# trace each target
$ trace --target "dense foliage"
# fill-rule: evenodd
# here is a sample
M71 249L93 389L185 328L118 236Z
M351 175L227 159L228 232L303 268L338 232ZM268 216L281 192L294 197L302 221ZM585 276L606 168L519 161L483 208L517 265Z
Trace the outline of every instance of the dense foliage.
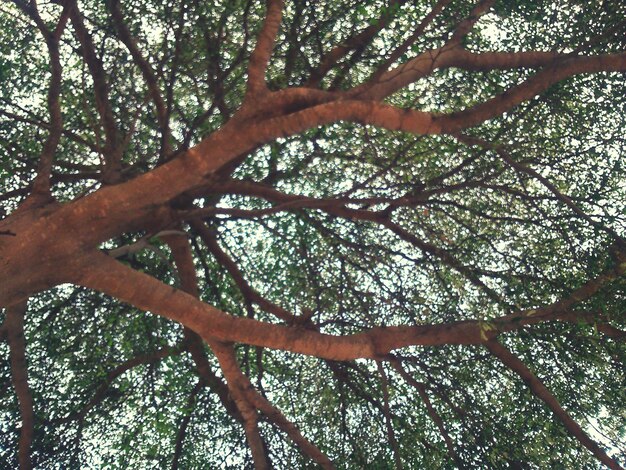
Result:
M268 1L17 1L0 3L0 285L0 369L0 468L268 468L511 468L618 468L626 463L626 347L626 192L624 164L626 116L626 7L623 2L539 1ZM20 247L37 245L41 232L59 233L28 255L16 247L29 213L43 224ZM78 240L85 251L51 255ZM219 323L218 310L247 321ZM102 211L78 209L101 197ZM114 228L97 225L115 219Z

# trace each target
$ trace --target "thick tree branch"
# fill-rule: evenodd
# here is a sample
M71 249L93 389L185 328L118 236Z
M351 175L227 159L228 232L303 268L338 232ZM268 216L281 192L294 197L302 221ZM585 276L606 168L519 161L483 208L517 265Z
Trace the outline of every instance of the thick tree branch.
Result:
M234 367L238 369L238 364L230 362L230 353L233 345L227 345L210 336L206 340L218 359L221 368L226 378L230 392L229 396L223 399L224 404L234 417L240 417L242 422L256 469L270 469L271 465L265 450L265 446L258 427L258 416L256 410L246 399L240 391L232 385L231 375ZM198 297L198 285L190 246L186 237L170 235L164 238L171 250L181 282L181 289L193 297ZM191 339L194 350L192 354L202 376L206 376L210 384L214 381L212 372L200 348L199 339L194 332L186 332L186 336ZM235 405L237 412L231 411L230 394Z
M266 399L258 393L248 379L242 372L237 361L232 345L226 345L221 343L211 345L214 350L220 362L221 368L229 384L231 390L235 396L239 395L244 400L255 408L262 412L266 417L280 428L287 434L303 453L308 456L323 468L328 469L333 469L335 468L331 461L313 444L305 438L294 424L287 420L283 414Z
M375 81L369 81L347 92L347 97L365 100L380 100L432 73L437 69L456 68L472 71L480 71L545 68L543 75L539 71L535 76L540 75L534 86L538 90L531 97L553 84L570 76L582 73L596 73L602 71L621 71L626 68L624 54L611 54L592 56L575 55L564 53L541 51L501 52L490 52L476 53L467 51L459 47L445 46L440 48L425 51L414 58L383 74ZM506 94L510 94L517 87L512 87ZM552 77L552 72L558 69L558 74Z
M267 0L267 8L266 17L262 28L258 36L257 43L250 59L248 70L248 87L247 91L248 95L262 93L268 89L265 80L265 76L282 18L283 0Z
M379 358L392 350L411 345L478 344L501 333L518 329L523 326L553 320L575 304L589 297L602 287L626 272L626 263L622 263L580 287L565 299L541 308L517 312L485 322L477 321L462 321L436 325L424 325L376 328L361 333L345 336L334 336L296 327L270 324L247 318L233 317L145 274L132 269L103 254L94 253L89 260L89 268L78 273L73 282L105 293L147 311L151 311L189 327L205 339L210 338L228 342L237 342L295 352L333 360L349 360L357 358Z
M260 142L265 142L276 137L287 137L318 126L340 121L356 122L376 126L384 129L400 131L422 135L441 134L441 128L438 122L435 122L431 113L410 109L402 109L375 101L349 100L340 100L318 105L283 116L273 118L253 126L254 132Z
M446 133L454 133L466 128L475 126L499 116L525 101L530 99L549 88L553 84L577 74L619 71L626 71L626 53L601 56L578 58L562 61L552 66L547 67L520 84L509 89L502 94L462 111L437 117L433 120L436 126Z
M221 342L212 338L207 338L208 343L216 355L243 421L256 464L261 468L266 464L271 466L264 451L264 444L259 448L259 444L262 440L258 431L256 409L260 410L287 433L298 447L311 458L325 468L335 468L325 455L320 452L318 448L304 438L296 427L285 418L279 410L274 407L254 389L248 378L241 371L232 345ZM181 284L184 289L191 294L197 296L197 281L189 244L187 238L170 236L167 241L171 248L181 279ZM195 348L199 347L199 337L190 331L189 336L193 336ZM206 360L198 360L194 359L201 368L207 368ZM251 404L255 409L251 411Z

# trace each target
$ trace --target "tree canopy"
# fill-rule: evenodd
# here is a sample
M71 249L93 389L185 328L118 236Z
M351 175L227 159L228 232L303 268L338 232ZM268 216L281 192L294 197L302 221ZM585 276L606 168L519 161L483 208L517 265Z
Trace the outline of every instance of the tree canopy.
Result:
M626 3L619 1L426 0L259 1L13 0L0 3L0 465L4 468L478 468L621 468L626 462L626 281L625 140Z

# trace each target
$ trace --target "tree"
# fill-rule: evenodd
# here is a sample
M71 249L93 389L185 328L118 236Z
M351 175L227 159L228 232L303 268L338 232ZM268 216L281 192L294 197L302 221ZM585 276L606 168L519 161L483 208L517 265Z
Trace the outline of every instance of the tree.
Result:
M5 468L305 468L620 468L626 460L624 412L626 226L624 172L626 6L620 1L332 1L124 2L13 0L0 6L0 144L3 217L0 221L0 351L0 463Z

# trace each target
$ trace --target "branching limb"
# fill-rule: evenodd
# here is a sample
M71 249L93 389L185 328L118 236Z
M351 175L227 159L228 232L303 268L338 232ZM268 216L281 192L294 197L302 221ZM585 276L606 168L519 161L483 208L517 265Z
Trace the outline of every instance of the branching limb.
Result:
M207 342L216 355L227 382L240 416L243 422L256 465L260 468L269 463L264 451L265 447L258 431L256 409L260 410L270 419L285 431L302 451L325 468L334 468L326 456L320 452L318 448L304 438L296 427L285 418L279 410L274 407L254 389L248 378L241 371L232 345L207 337ZM169 236L166 240L170 246L183 283L183 288L192 294L197 295L197 281L189 244L187 238ZM199 369L206 372L208 364L205 358L199 356L198 348L201 348L200 338L194 333L189 331L188 337L192 337L192 344L195 349L192 353Z
M543 401L552 411L557 419L561 421L569 433L588 449L597 459L608 467L613 470L623 470L623 468L613 459L594 441L585 432L578 423L574 421L548 389L521 360L514 355L506 348L496 341L492 340L485 343L485 345L493 355L499 359L505 366L517 374L528 386L534 395Z
M489 11L495 2L495 0L480 0L472 10L467 18L466 18L457 25L447 45L453 47L460 45L463 40L472 29L480 18Z
M88 67L93 80L96 106L105 134L105 140L103 151L105 162L105 167L103 171L103 181L107 183L114 183L118 181L121 168L121 140L110 101L106 73L101 59L97 54L91 35L85 25L83 16L78 7L76 0L68 0L67 5L70 12L70 18L77 37L80 43L84 59Z
M180 422L175 443L174 453L172 459L171 470L177 470L179 467L179 462L182 452L187 429L189 423L194 409L197 396L203 385L203 380L201 379L192 390L188 397L185 409L186 411Z
M10 355L12 381L18 401L21 420L21 426L18 451L18 458L20 470L27 470L32 468L31 449L34 431L34 415L32 394L28 382L28 372L26 356L26 343L24 335L24 318L28 302L24 302L7 307L5 322Z
M220 246L217 240L205 224L199 221L191 221L191 226L200 236L215 258L229 273L235 282L248 303L256 303L264 310L289 323L294 322L297 317L278 305L271 302L264 297L249 285L234 261Z
M265 80L265 76L282 18L283 0L267 0L267 8L266 17L263 25L258 37L256 46L250 58L248 72L247 95L260 94L267 91L267 85ZM250 100L249 96L245 98Z
M551 85L570 76L583 73L595 73L601 71L620 71L626 68L624 54L611 54L592 56L587 56L545 51L497 52L488 52L478 53L467 51L459 47L442 47L423 52L414 58L383 74L375 82L369 81L345 93L347 97L365 100L380 100L416 81L429 75L437 69L456 68L473 71L481 71L543 68L543 73L539 72L525 82L511 88L502 95L506 97L520 87L529 88L533 87L537 90L531 97L546 89ZM558 71L557 75L551 76L553 71ZM525 84L532 80L532 84Z
M434 119L437 126L445 133L455 133L463 129L476 126L490 119L497 117L546 90L553 84L575 75L585 73L626 71L626 53L589 57L578 57L567 60L560 61L556 64L545 68L520 84L509 89L500 95L462 111L438 117Z
M397 8L406 3L406 0L390 0L388 6L378 20L362 30L357 34L345 39L342 43L333 48L320 59L320 64L311 72L310 77L305 86L310 87L318 87L321 81L326 75L337 63L351 51L363 48L374 38L376 34L386 27L393 18L393 13Z
M427 388L425 384L414 379L404 368L400 360L396 358L390 360L391 364L406 381L407 383L416 388L425 406L430 417L437 427L445 443L450 458L454 461L458 468L464 468L463 464L460 460L456 452L452 441L446 429L445 428L443 420L432 404L427 392Z
M124 19L120 6L120 0L109 0L107 3L110 10L114 25L118 35L130 53L135 63L140 70L147 86L148 92L155 106L157 119L161 136L161 159L170 154L172 150L170 144L170 130L168 120L167 108L162 96L156 76L150 64L142 54Z
M389 402L389 396L388 379L381 361L376 361L378 370L380 376L383 395L383 408L388 440L393 452L395 465L396 470L400 470L403 468L399 446L394 431L391 412Z
M393 51L385 62L379 66L375 72L370 77L367 81L365 86L371 85L379 82L381 77L388 71L389 67L401 57L420 37L432 22L451 1L452 0L438 0L426 17L425 17L416 28L410 37L408 38Z
M588 222L595 227L611 235L616 241L621 242L626 248L626 240L612 229L597 221L592 218L587 214L568 196L559 191L557 187L537 171L520 162L516 161L509 153L504 146L491 144L485 140L465 135L455 135L457 139L467 145L476 145L486 149L492 150L508 165L517 171L528 175L536 179L558 199L566 205L577 215Z
M227 345L223 343L211 345L220 361L220 365L232 391L240 395L249 403L264 414L271 421L284 431L302 451L323 468L330 469L335 468L331 461L313 444L304 438L296 426L285 418L283 414L266 399L258 393L248 379L242 372L237 361L232 345Z
M40 155L37 170L37 174L32 184L32 190L31 197L50 198L50 179L54 157L63 132L63 123L60 102L62 71L59 49L59 40L65 28L69 14L69 9L65 6L54 30L49 30L40 15L35 2L27 4L20 1L14 2L34 21L45 41L48 51L51 75L47 98L50 116L49 133Z
M295 327L271 324L248 318L233 317L183 292L162 283L151 276L138 272L106 255L95 253L86 259L89 268L78 272L73 282L110 295L144 310L158 314L189 327L205 339L211 338L227 342L235 342L290 351L333 360L349 360L357 358L379 358L394 349L412 345L479 344L501 333L516 330L524 326L552 320L575 304L591 296L602 287L626 272L626 263L622 263L583 285L565 299L541 308L524 311L489 320L488 324L476 320L454 322L436 325L423 325L375 328L361 333L343 336L335 336Z
M258 427L258 417L257 410L248 401L240 390L233 386L232 374L235 368L239 370L235 359L231 361L231 352L234 359L234 352L231 345L224 344L212 337L206 337L207 342L216 355L228 383L229 396L223 398L227 409L235 417L241 418L256 469L271 469L271 464L266 453L265 446ZM198 297L198 288L191 250L187 239L179 236L170 236L165 239L171 249L181 280L181 288L194 297ZM209 385L213 381L213 375L202 351L199 337L194 332L189 332L185 335L191 339L193 349L192 354L202 376L207 377ZM237 411L232 410L231 397Z

